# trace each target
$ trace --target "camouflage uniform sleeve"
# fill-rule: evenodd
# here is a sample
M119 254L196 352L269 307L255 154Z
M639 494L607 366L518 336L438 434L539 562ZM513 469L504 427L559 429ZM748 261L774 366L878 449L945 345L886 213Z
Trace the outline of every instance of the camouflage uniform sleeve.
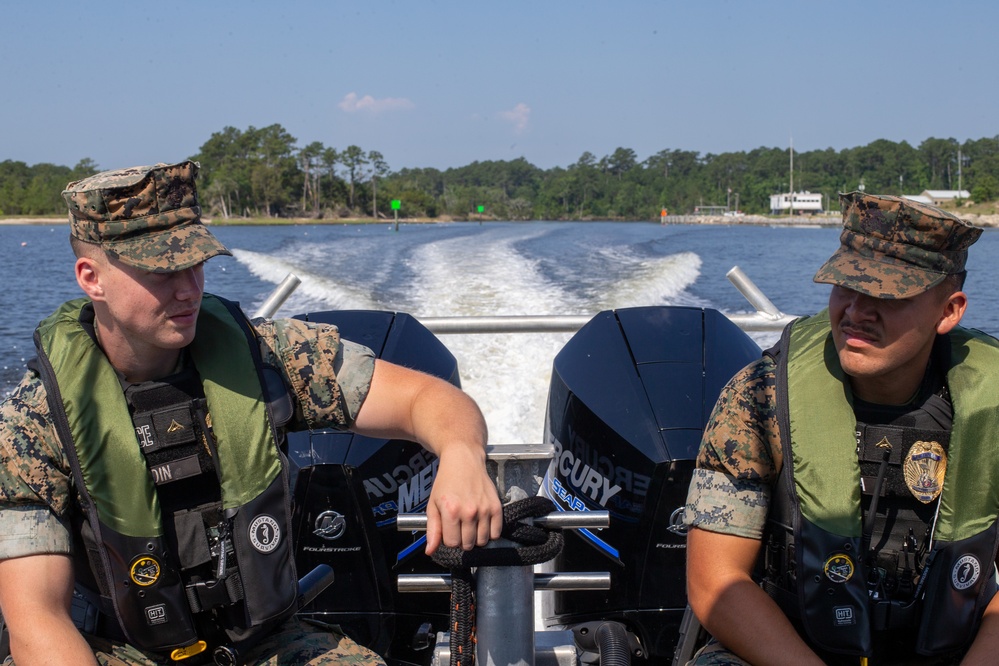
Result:
M341 339L336 326L289 319L266 320L258 319L253 322L260 336L262 353L265 361L282 371L294 397L295 414L291 429L332 427L338 429L347 429L351 427L368 392L374 368L374 353L365 346Z
M68 516L71 497L71 477L68 462L50 419L45 390L37 376L29 371L16 389L0 406L0 454L4 463L0 467L0 559L47 553L71 553L71 538L68 526Z
M757 539L761 539L767 515L771 490L777 479L782 461L776 414L775 379L775 365L770 357L763 357L737 373L723 390L706 425L687 498L685 523L714 532Z

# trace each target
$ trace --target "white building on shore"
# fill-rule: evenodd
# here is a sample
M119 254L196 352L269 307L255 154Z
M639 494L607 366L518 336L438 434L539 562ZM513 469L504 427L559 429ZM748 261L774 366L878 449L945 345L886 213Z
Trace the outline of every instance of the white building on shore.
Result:
M818 214L823 212L823 195L819 193L803 192L783 193L770 196L770 204L771 214L779 214L792 212L804 214Z
M957 199L970 199L970 192L966 190L924 190L920 196L925 197L934 205L940 205L944 203L948 203Z

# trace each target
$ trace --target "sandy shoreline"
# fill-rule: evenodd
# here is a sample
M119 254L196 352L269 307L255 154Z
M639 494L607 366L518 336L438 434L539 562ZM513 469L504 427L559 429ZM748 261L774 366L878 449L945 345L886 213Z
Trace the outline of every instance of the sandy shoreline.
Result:
M36 225L59 224L68 224L68 220L65 218L9 218L5 219L0 219L0 225Z

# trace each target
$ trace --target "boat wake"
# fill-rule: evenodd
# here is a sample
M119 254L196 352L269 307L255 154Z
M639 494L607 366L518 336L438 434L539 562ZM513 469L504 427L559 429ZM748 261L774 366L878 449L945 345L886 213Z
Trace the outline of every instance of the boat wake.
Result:
M418 317L573 314L590 315L606 309L659 305L709 305L688 292L700 274L701 258L691 251L656 257L627 244L607 247L586 254L553 248L555 240L533 230L502 229L485 240L482 233L443 238L429 233L404 239L397 236L290 245L271 255L234 248L234 257L262 281L277 284L291 271L303 281L281 310L288 313L333 309L371 309L407 312ZM458 361L463 388L479 403L486 417L492 443L529 443L541 440L552 360L572 334L568 333L520 333L512 334L440 335ZM547 243L549 249L532 252Z

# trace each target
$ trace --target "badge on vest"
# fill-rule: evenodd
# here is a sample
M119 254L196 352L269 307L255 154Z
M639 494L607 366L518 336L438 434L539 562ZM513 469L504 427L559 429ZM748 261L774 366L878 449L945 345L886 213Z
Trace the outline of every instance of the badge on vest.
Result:
M836 553L828 558L824 564L823 569L826 578L835 583L845 583L851 579L855 571L855 566L853 561L848 555L841 553Z
M903 467L905 482L912 495L922 503L927 504L937 499L941 493L947 465L946 453L942 446L936 441L916 441L905 456Z

